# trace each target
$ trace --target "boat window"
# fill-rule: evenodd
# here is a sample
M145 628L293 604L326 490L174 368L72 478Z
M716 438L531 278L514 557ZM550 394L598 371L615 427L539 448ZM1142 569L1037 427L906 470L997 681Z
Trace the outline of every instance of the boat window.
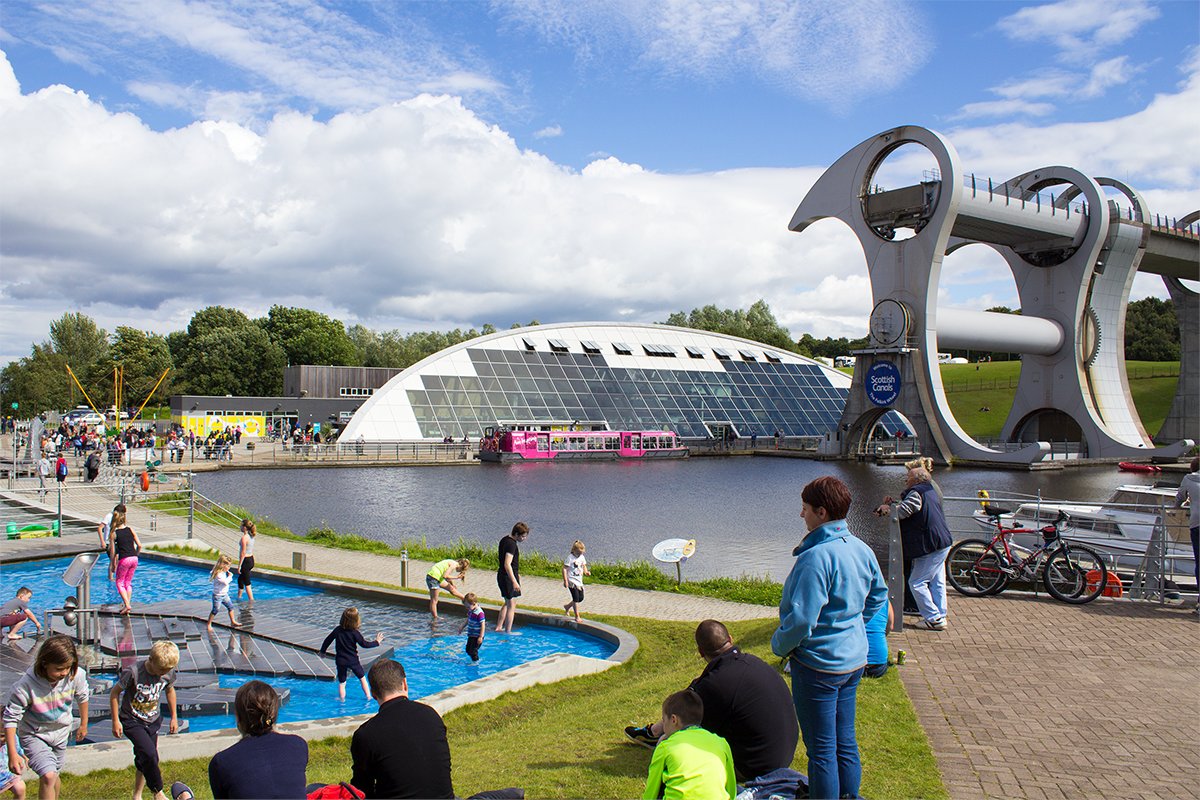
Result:
M536 346L531 339L523 337L522 340L524 346L526 350L531 351L536 350Z
M549 448L548 436L544 435L536 435L536 449L540 452L547 452Z
M721 348L713 348L713 352L719 360L731 360L732 356L729 352Z
M751 351L744 349L739 349L739 353L745 361L756 361L756 355Z
M699 358L701 359L705 357L702 349L697 347L691 346L684 347L691 358Z
M600 354L601 350L599 344L591 340L582 340L581 343L582 348L585 353L593 355Z
M634 450L638 450L642 449L641 440L641 435L636 433L632 434L631 433L629 447Z
M552 338L548 340L552 352L564 353L569 352L569 348L566 342L560 339Z
M632 351L630 347L623 342L615 341L612 343L615 353L623 355L631 355Z

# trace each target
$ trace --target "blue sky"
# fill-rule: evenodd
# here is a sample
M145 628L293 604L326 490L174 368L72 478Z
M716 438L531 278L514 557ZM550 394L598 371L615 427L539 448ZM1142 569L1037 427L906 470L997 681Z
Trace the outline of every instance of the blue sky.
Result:
M907 122L935 128L952 139L967 169L1000 179L1054 162L1125 180L1146 195L1152 210L1179 217L1200 205L1200 3L1126 2L1100 12L1095 3L689 1L275 2L26 2L7 0L0 27L0 272L0 362L22 356L64 310L83 310L107 327L126 324L162 332L182 328L197 308L218 302L261 315L274 302L316 307L350 323L405 330L576 319L655 320L706 303L742 307L763 296L794 335L862 335L871 303L862 258L850 234L826 222L800 236L785 231L791 213L824 167L871 135ZM1015 289L996 255L972 253L950 262L940 288L944 304L971 308L1016 303ZM1139 277L1135 294L1163 294L1158 279Z

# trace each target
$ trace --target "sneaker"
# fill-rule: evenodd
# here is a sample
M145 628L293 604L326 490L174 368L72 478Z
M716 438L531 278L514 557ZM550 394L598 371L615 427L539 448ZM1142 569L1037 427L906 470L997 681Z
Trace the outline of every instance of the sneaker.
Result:
M624 733L634 742L638 744L651 749L655 748L660 738L651 732L651 726L648 725L643 727L627 726Z
M930 630L945 631L948 627L947 621L944 617L931 620L927 620L923 618L914 623L916 627Z

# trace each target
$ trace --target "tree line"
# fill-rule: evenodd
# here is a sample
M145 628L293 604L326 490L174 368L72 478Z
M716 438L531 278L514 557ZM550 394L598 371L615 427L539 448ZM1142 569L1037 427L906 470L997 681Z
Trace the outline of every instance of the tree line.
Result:
M67 366L99 409L115 405L114 369L122 373L122 406L163 405L171 394L269 396L282 394L283 368L290 364L384 367L402 369L448 347L497 331L493 325L447 331L377 331L361 325L349 326L316 310L276 305L262 318L252 319L238 309L213 305L195 312L186 329L162 335L120 325L110 334L84 313L70 312L49 324L49 339L32 346L30 354L0 369L0 400L6 415L17 402L21 413L69 408L85 402L83 393L68 372ZM866 347L868 339L818 338L807 332L797 341L776 319L767 303L760 299L747 309L720 309L715 304L670 314L664 324L728 334L810 357L836 357ZM1172 302L1148 297L1128 304L1125 335L1126 357L1131 360L1176 361L1180 358L1179 330ZM972 352L971 357L1007 358L1009 354ZM988 310L1003 313L1021 313L1001 306Z

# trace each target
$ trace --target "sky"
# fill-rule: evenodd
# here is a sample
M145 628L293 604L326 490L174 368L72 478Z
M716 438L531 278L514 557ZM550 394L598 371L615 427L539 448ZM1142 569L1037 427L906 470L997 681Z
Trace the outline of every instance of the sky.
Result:
M1152 212L1178 218L1200 207L1200 2L963 2L748 0L507 0L444 2L337 2L333 0L5 0L0 20L0 364L25 355L63 312L83 311L109 330L120 324L162 333L185 328L195 310L218 303L261 317L274 303L315 308L347 323L403 332L541 320L654 322L704 304L744 308L764 298L793 336L865 336L872 301L863 253L852 233L835 220L792 234L786 224L812 184L835 159L869 137L902 124L924 125L948 136L967 171L998 180L1055 163L1122 180L1142 192ZM1019 305L1014 282L998 253L970 246L947 257L939 285L939 305L971 309ZM880 174L886 186L919 180L925 159L897 154ZM1132 296L1166 296L1160 278L1141 275Z

